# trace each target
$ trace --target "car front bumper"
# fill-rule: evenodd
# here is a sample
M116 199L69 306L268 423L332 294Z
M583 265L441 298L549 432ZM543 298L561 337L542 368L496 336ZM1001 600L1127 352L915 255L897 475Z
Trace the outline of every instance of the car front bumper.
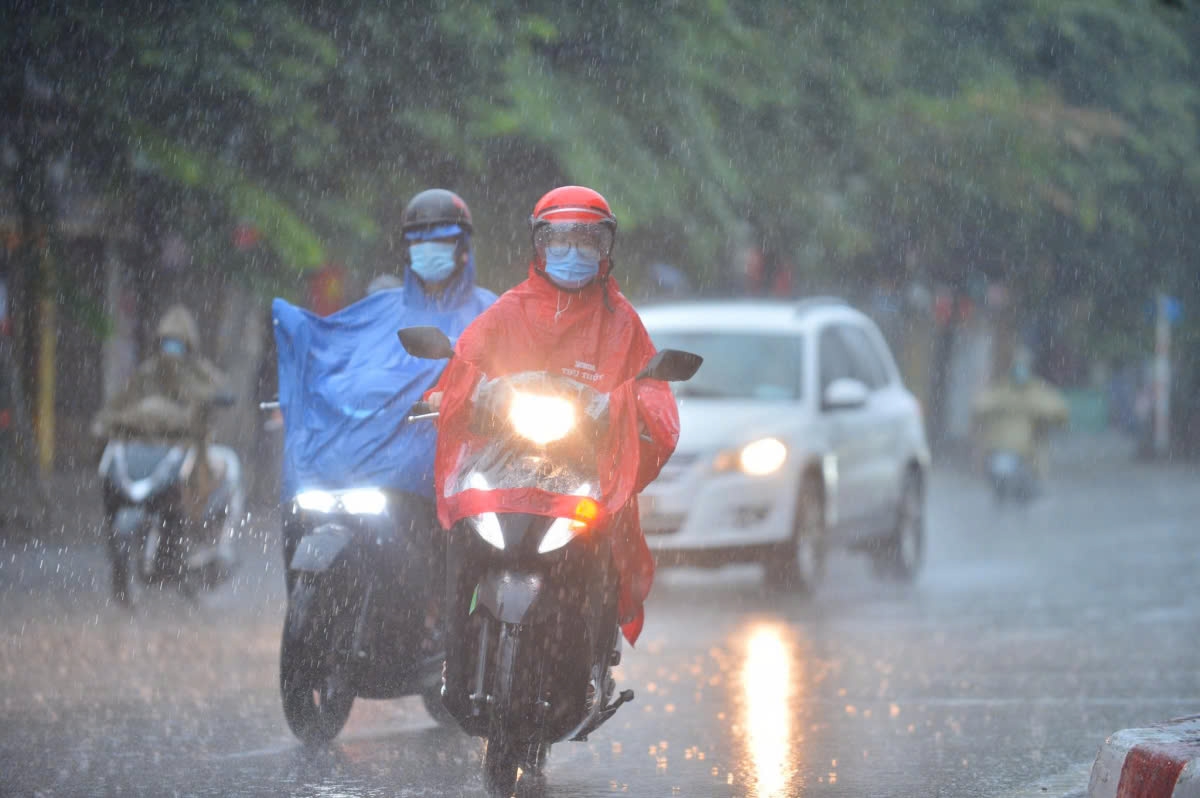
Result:
M745 558L736 556L739 550L747 557L758 555L762 549L786 542L791 538L796 497L796 476L787 465L775 474L763 477L748 476L740 472L714 473L711 466L712 458L692 455L670 462L657 481L648 486L639 499L641 524L649 546L656 555L696 555L675 557L659 556L666 561L702 561L706 552L714 552L731 560Z

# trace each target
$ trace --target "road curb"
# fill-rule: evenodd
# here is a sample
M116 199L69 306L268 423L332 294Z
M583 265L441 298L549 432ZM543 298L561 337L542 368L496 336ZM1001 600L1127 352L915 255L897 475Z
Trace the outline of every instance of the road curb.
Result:
M1111 735L1102 745L1091 770L1088 791L1089 798L1200 798L1200 715L1174 720L1147 728L1122 730Z

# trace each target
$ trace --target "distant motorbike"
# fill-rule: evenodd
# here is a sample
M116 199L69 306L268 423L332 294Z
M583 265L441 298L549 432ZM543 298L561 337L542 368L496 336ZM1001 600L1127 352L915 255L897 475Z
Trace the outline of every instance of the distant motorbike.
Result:
M1039 491L1039 481L1034 469L1027 459L1017 452L1006 450L994 450L988 453L986 460L986 470L996 504L1001 505L1012 502L1026 504L1036 497Z
M618 580L607 532L613 523L598 503L600 479L593 445L606 418L589 410L604 405L604 397L586 385L538 371L490 381L488 393L507 398L502 403L478 395L476 427L486 431L476 449L463 451L455 473L447 477L447 492L532 487L576 500L573 517L552 517L535 505L522 512L486 512L457 524L450 534L447 561L447 651L441 692L445 707L467 733L487 738L483 772L490 793L507 796L515 789L519 769L535 774L542 768L552 742L585 739L635 696L631 689L616 693L611 668L620 662L621 638L617 612ZM664 349L639 377L677 381L689 379L700 366L700 356ZM406 350L417 358L444 359L454 355L449 340L434 328L408 328L399 333ZM432 408L417 406L413 418L433 417ZM500 414L480 409L487 406L505 408Z
M107 441L99 467L108 532L107 545L112 572L112 594L119 603L132 605L136 592L149 586L173 584L187 596L223 583L233 573L236 563L233 539L242 520L244 502L240 462L235 452L225 447L207 445L207 474L213 484L204 496L188 496L189 481L196 475L200 449L196 445L165 437L161 439L120 436ZM232 397L221 397L214 403L219 406L232 405ZM200 503L199 512L189 512L189 503Z
M440 637L441 567L444 559L434 506L428 499L404 493L366 487L343 490L302 490L285 509L284 552L288 600L280 653L280 685L285 718L294 735L308 745L324 744L336 737L344 726L356 697L386 699L419 694L432 717L440 723L450 722L438 694L443 656Z

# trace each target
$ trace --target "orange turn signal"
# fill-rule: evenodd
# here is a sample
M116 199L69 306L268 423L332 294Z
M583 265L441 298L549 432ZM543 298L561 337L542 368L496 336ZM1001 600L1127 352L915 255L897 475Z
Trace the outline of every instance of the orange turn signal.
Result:
M577 531L585 531L595 523L600 514L600 508L597 502L589 498L583 498L577 503L572 516L572 527Z

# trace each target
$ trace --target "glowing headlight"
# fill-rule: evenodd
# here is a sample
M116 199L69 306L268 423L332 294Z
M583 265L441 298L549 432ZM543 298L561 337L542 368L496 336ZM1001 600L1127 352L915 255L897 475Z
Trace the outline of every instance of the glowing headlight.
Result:
M556 550L567 544L581 532L587 529L586 525L568 518L558 518L550 526L539 544L538 553L542 554Z
M779 470L785 462L787 457L787 448L780 440L773 438L763 438L744 446L740 451L738 457L738 464L742 471L753 476L766 476Z
M494 547L503 550L505 546L504 537L497 514L493 512L487 512L472 518L471 523L475 530L482 539Z
M325 491L317 490L305 490L296 495L295 500L297 505L303 510L312 512L325 513L331 512L336 504L336 500L333 494Z
M376 489L354 489L341 492L331 492L319 490L305 490L296 495L295 502L300 509L305 511L326 514L338 510L354 515L380 515L386 510L387 503L386 494Z
M576 410L573 403L563 398L515 392L509 410L509 421L518 434L537 444L542 445L560 440L570 432L576 423Z
M340 495L342 504L347 513L358 515L380 515L386 510L387 500L383 492L373 489L357 489L348 491Z
M563 547L577 536L586 533L596 521L600 514L599 504L587 497L580 499L571 518L557 518L546 531L538 547L538 554L548 553ZM590 486L584 485L575 495L586 495L590 490Z

